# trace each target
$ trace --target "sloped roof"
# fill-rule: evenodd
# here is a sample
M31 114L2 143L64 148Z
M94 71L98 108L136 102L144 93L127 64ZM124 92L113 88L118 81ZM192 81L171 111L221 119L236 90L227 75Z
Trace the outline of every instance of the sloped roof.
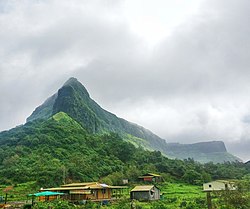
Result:
M27 195L29 196L33 196L37 197L44 196L51 196L64 195L64 193L55 192L47 191L43 191L45 192L40 192L32 194Z
M216 180L206 183L203 184L211 184L215 182L217 182L227 184L235 184L235 180Z
M61 187L50 188L42 189L45 191L59 191L76 190L81 190L98 189L102 189L106 188L115 189L127 188L128 187L120 186L111 186L106 184L102 184L97 182L88 182L86 183L75 183L62 185Z
M97 184L99 182L85 182L81 183L74 183L61 185L61 187L82 187L94 184Z
M159 177L162 175L151 173L148 173L144 174L144 175L139 177L139 178L152 177Z
M54 188L46 188L42 190L47 191L60 191L75 190L84 190L89 188L87 187L56 187Z
M153 173L148 173L148 175L155 176L156 177L160 177L161 175Z
M131 192L140 191L150 191L153 187L154 189L154 185L142 185L140 186L135 186L131 191Z

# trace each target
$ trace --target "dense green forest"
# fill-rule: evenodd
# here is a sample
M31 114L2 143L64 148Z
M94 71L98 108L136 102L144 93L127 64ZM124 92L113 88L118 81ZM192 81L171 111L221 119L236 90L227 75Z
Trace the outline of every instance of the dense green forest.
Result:
M201 184L212 179L240 179L250 174L250 166L239 162L219 164L208 163L204 164L197 163L191 159L182 161L169 159L165 157L158 151L149 152L140 147L136 148L132 144L125 141L116 133L108 133L99 135L88 134L86 130L78 123L66 114L61 112L46 120L37 120L29 122L24 125L5 132L0 133L0 184L12 184L30 181L36 181L38 185L44 187L57 186L65 182L88 181L102 181L106 183L116 185L120 184L123 178L128 178L131 182L136 181L138 176L148 172L154 172L161 173L166 181L181 181L193 184Z

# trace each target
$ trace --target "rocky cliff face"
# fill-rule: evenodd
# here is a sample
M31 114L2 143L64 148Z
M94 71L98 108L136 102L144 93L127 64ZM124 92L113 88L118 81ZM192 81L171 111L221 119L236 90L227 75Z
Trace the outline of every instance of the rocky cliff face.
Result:
M226 161L240 161L242 160L234 156L227 152L224 142L220 141L211 141L209 142L202 142L191 144L190 144L168 143L166 149L166 153L168 153L168 156L173 158L176 157L180 159L184 159L191 158L200 162L204 163L209 162L209 161L222 163Z
M128 134L132 136L140 138L145 139L149 149L160 150L162 151L162 147L166 146L166 142L162 139L150 131L136 124L127 121L105 110L98 105L95 101L91 99L89 94L86 89L78 80L74 78L70 78L58 91L58 92L48 99L31 114L27 119L27 121L31 121L40 118L46 119L59 112L64 112L77 121L90 133L113 132L117 132L126 135Z
M186 152L191 151L196 152L198 151L204 153L208 153L223 152L227 152L224 142L220 141L211 141L209 142L202 142L191 144L186 144L172 143L168 143L167 148L168 151L176 152L181 150L182 152Z

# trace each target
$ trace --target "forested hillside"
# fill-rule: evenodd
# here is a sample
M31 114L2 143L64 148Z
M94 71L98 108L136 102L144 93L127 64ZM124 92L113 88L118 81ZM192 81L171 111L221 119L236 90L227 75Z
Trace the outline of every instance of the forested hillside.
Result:
M153 172L162 173L164 178L169 181L176 180L196 184L213 179L234 178L241 178L249 173L250 168L243 163L237 162L233 163L219 164L208 163L203 165L190 160L171 160L165 157L158 151L145 151L142 147L136 148L130 143L124 141L118 134L113 133L99 134L89 134L80 124L63 112L59 112L48 119L35 120L24 125L5 132L0 133L0 183L5 184L11 184L30 181L37 181L38 185L45 187L60 185L64 182L81 181L94 181L101 180L107 183L116 185L121 183L122 178L127 178L131 181L137 180L137 177L147 172Z
M118 117L114 114L105 110L92 99L84 86L75 78L70 78L56 93L49 98L41 105L35 109L31 115L27 119L28 122L40 119L47 119L59 112L64 112L66 113L84 127L85 130L90 134L101 134L111 132L115 132L122 136L122 138L132 143L136 146L141 146L149 150L154 150L161 151L166 156L173 158L183 159L192 158L203 163L212 161L213 162L221 162L228 161L232 162L241 160L236 157L228 153L223 142L209 142L209 147L207 143L193 144L176 144L166 143L166 141L150 131L139 125L130 122ZM169 124L160 124L166 126Z

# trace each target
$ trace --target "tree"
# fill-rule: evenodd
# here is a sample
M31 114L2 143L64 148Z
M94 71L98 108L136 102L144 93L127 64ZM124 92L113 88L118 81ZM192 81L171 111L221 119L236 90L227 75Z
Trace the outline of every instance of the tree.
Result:
M250 208L250 196L249 192L250 192L249 188L250 182L248 181L241 181L237 183L236 182L235 187L238 189L234 190L229 190L229 189L221 191L218 193L219 195L220 202L225 205L226 208L249 209L247 208Z
M191 184L193 184L197 183L197 181L201 179L201 175L197 172L193 170L189 170L183 175L182 179L183 177L183 180Z

